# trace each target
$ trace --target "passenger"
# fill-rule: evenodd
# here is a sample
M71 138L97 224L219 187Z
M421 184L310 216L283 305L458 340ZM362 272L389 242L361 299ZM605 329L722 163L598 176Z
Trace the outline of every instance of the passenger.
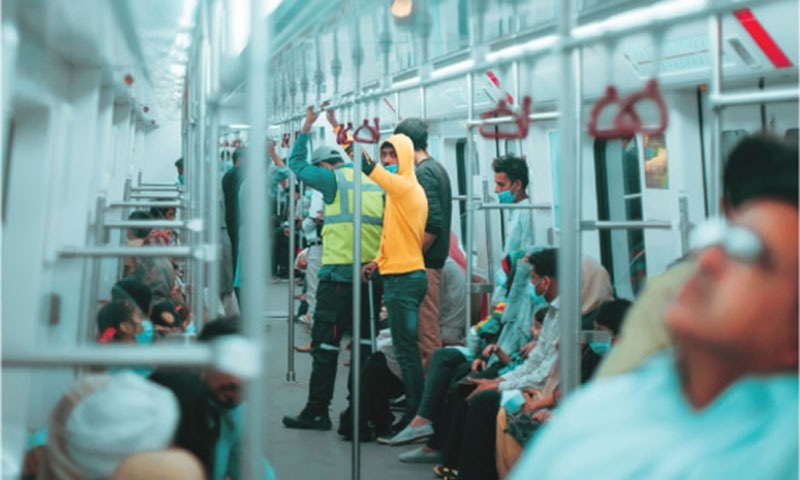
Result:
M141 322L142 332L136 335L137 342L144 344L152 343L154 336L154 328L151 316L152 308L152 293L148 287L141 282L131 279L124 279L119 281L112 287L111 294L112 300L128 300L134 302L141 312L142 321Z
M177 172L177 181L176 185L179 187L184 187L184 167L183 158L179 158L174 164L176 168Z
M382 329L377 336L378 351L368 358L362 370L362 385L364 390L361 396L363 426L360 437L362 442L390 435L394 417L390 408L390 400L401 396L404 392L400 367L395 358L389 329ZM463 344L463 328L465 309L463 300L466 290L465 276L456 262L448 257L443 268L440 286L442 297L441 307L439 311L441 333L444 343L451 345ZM348 408L340 425L339 434L350 440L352 435Z
M305 279L304 284L307 306L307 310L304 316L298 319L310 329L316 308L317 300L317 292L319 280L319 272L322 261L322 228L324 221L324 202L322 193L317 190L311 190L311 198L307 216L303 219L302 228L306 240L305 259ZM310 340L304 347L295 347L298 352L310 352L311 344Z
M312 152L310 164L306 161L310 130L319 115L310 106L306 113L306 120L290 154L289 167L303 183L323 193L325 222L322 232L323 240L322 265L319 272L319 283L317 291L317 305L313 321L311 354L313 359L307 403L299 415L282 417L284 425L290 428L329 430L332 426L328 411L333 394L340 343L343 334L352 328L352 286L353 262L366 263L377 255L380 240L383 211L382 191L374 182L362 174L362 196L361 259L353 259L353 206L352 202L354 171L351 163L344 163L344 158L338 148L320 147ZM370 317L368 295L366 283L362 283L361 305L362 339L369 339ZM363 359L370 353L368 348L361 348ZM376 291L375 297L380 299L380 292Z
M201 461L210 480L239 480L243 478L239 472L239 442L245 405L243 401L242 380L234 375L214 369L206 369L199 376L196 372L178 371L159 369L150 376L151 380L170 389L177 398L181 413L181 417L175 440L176 445L191 452ZM225 336L241 334L241 324L237 317L228 317L212 321L205 326L198 337L199 342L210 342ZM265 469L268 479L275 478L271 468L265 461Z
M152 301L154 305L163 301L171 301L183 304L183 297L176 273L171 261L165 257L144 257L139 259L133 272L126 278L138 281L148 286L152 294ZM166 233L157 231L150 233L144 241L144 246L169 246L170 239Z
M620 339L600 366L597 373L598 379L629 371L637 367L647 358L655 353L673 346L664 321L663 313L696 266L690 258L679 262L660 275L649 279L644 291L632 308L623 325ZM729 218L733 217L741 206L749 201L761 198L770 198L782 195L791 187L785 171L797 168L797 145L790 146L777 139L760 136L752 136L742 140L731 153L725 165L723 177L723 196L720 201L724 215ZM752 162L755 157L759 159L757 163Z
M126 245L128 247L137 247L142 246L146 237L147 237L151 230L150 228L128 228L126 231L127 240ZM136 269L137 257L125 257L123 262L124 264L123 277L129 275ZM146 211L138 210L133 212L128 216L128 220L134 221L141 220L150 220L152 216Z
M427 373L430 360L435 350L442 346L439 312L440 306L440 285L443 267L448 256L450 238L452 207L452 191L449 175L443 165L431 157L426 150L428 142L428 127L420 118L407 118L400 122L394 130L394 134L404 134L413 141L415 171L418 182L423 188L427 199L428 211L422 247L428 284L427 292L422 302L419 313L418 334L419 351L422 358L423 373Z
M137 343L137 335L143 333L142 322L142 312L132 301L126 300L114 300L103 306L98 313L97 319L98 329L96 338L99 343Z
M797 151L765 139L744 139L731 156L747 155L753 168L775 168L775 182L768 191L738 206L726 225L713 221L698 231L699 244L692 274L666 312L664 320L676 348L658 354L637 370L594 382L568 400L524 456L509 478L520 479L535 475L540 478L621 478L634 476L646 478L798 478L798 228ZM597 414L598 405L616 405ZM768 159L785 158L779 167Z
M491 163L494 171L495 190L499 203L508 204L516 204L528 200L527 189L529 181L528 165L523 159L509 154L497 158ZM534 243L532 215L532 210L514 209L510 214L507 222L505 242L503 250L505 256L513 251L524 249Z
M384 227L380 241L380 251L373 261L362 267L362 276L365 280L378 271L384 281L384 296L395 355L401 368L406 399L406 410L402 423L409 423L419 407L424 384L424 376L418 342L418 322L420 305L427 291L427 278L422 251L423 237L428 211L425 192L418 182L414 170L414 155L413 142L405 135L395 134L380 145L381 160L388 158L397 159L398 173L392 174L369 158L362 149L362 170L386 191L386 205L384 217Z
M389 445L400 445L431 436L424 447L400 455L401 461L414 463L431 461L436 462L440 457L439 452L446 438L448 413L446 407L446 399L453 382L470 372L470 362L485 349L489 340L481 342L477 339L468 342L468 347L454 347L438 349L434 354L429 375L426 382L421 403L416 415L408 426L391 438L378 438L378 442ZM529 331L533 314L533 304L526 286L530 275L530 264L519 261L524 255L523 251L513 253L502 262L509 279L503 287L507 292L507 302L496 311L497 318L494 328L486 327L491 343L495 342L508 351L516 351L524 346L530 339ZM483 369L489 364L491 373L482 372L477 375L495 376L502 366L494 364L499 361L497 355L493 355L483 361ZM470 333L471 338L478 335L478 328L474 326Z
M192 454L184 450L171 448L166 450L150 451L133 454L122 462L110 480L207 480L201 463Z
M451 401L453 409L450 421L448 439L443 450L443 465L439 470L445 469L456 470L459 477L469 479L486 479L497 478L494 458L473 455L477 448L488 448L492 452L495 444L496 417L502 400L504 404L511 399L522 396L521 389L543 390L557 360L557 344L559 340L559 289L556 264L557 249L549 249L530 255L531 283L538 294L543 295L549 303L548 311L540 337L527 359L518 367L494 380L466 378L465 390L475 384L475 388L466 398L467 402ZM586 316L612 297L612 288L608 272L597 261L584 256L581 266L581 315Z
M240 220L239 197L239 193L244 177L244 169L242 168L243 156L243 151L238 148L233 151L232 158L235 166L224 174L221 181L223 195L225 206L225 225L231 243L232 259L233 263L232 268L236 272L239 255L239 224Z
M495 458L491 449L481 450L475 454L484 457L477 461L486 465L496 461L498 475L501 479L505 478L527 444L550 417L560 395L559 386L559 363L556 361L542 391L528 389L522 390L524 402L519 411L515 411L519 404L507 405L499 410L497 417ZM597 310L593 329L606 332L611 336L610 345L614 344L618 338L622 321L632 303L624 299L615 299L601 305ZM594 366L595 362L584 355L581 364L582 369L581 382L585 383L590 379L592 371L585 365ZM593 352L603 355L608 343L594 342L590 344Z
M113 375L90 375L78 381L61 399L52 412L49 423L47 444L38 478L42 480L65 480L110 479L120 464L126 457L139 452L165 449L170 445L179 419L178 404L170 391L143 378L127 372L121 372Z

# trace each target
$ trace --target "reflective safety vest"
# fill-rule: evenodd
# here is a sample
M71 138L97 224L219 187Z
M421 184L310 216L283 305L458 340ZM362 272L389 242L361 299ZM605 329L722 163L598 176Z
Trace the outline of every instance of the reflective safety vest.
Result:
M333 202L324 206L324 225L322 230L323 244L322 265L353 265L354 203L354 170L352 165L346 165L334 170L337 183L337 192ZM361 232L361 263L366 263L375 259L379 253L384 205L383 190L366 175L361 174L362 227Z

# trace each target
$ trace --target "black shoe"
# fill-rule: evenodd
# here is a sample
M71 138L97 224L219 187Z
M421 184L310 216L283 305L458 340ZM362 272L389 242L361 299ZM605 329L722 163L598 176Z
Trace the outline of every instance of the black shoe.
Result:
M302 429L310 429L326 431L332 429L332 423L328 414L326 413L314 415L304 410L297 416L287 416L283 417L283 423L287 428Z

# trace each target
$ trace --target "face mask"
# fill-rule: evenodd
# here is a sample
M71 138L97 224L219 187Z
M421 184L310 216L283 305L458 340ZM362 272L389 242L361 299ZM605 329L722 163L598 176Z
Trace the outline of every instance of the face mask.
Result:
M505 287L507 283L508 278L506 272L501 268L496 271L495 276L496 285L499 286Z
M153 343L154 331L152 322L149 320L145 320L141 322L142 328L142 332L135 335L136 341L139 344L149 344Z
M525 398L520 390L513 390L511 391L503 391L501 399L501 406L506 410L508 414L513 414L519 412L525 403Z
M398 164L393 164L389 165L386 165L384 168L391 173L396 174L397 174L398 170Z
M509 204L514 203L515 197L515 196L511 191L510 189L498 193L497 196L499 203L504 204Z
M598 355L602 356L609 351L611 347L610 342L591 342L590 345L591 350Z
M181 175L178 175L178 181L181 186L185 185L184 184L184 177L181 173Z
M548 303L543 296L537 294L534 285L528 282L528 293L533 305L535 311Z

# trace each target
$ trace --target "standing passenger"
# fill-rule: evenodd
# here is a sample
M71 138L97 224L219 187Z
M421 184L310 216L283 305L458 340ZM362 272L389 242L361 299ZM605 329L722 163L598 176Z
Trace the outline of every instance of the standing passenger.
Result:
M378 270L384 282L384 302L387 309L394 351L401 368L407 404L403 423L410 421L418 408L424 384L424 376L418 344L418 328L419 308L427 290L427 277L425 273L422 249L423 238L428 209L424 190L417 181L413 166L413 142L406 135L398 134L391 137L380 146L381 159L397 159L398 173L393 175L362 152L363 157L362 170L386 191L386 207L384 217L384 227L380 241L380 252L376 258L362 269L362 278L366 278Z
M381 237L381 220L383 216L382 190L372 181L362 174L362 194L361 259L353 259L354 214L353 195L355 173L351 163L345 163L339 149L330 147L319 147L312 153L310 165L306 160L310 129L320 114L308 107L305 123L293 147L288 165L301 181L323 194L325 224L322 230L323 248L317 295L317 305L313 320L311 354L313 359L307 404L298 416L284 416L283 423L289 428L328 430L332 427L328 409L333 395L340 341L344 332L351 330L353 265L355 261L364 264L377 255ZM369 307L366 285L362 283L362 338L369 338ZM365 358L370 353L366 348L361 350Z
M500 204L517 204L529 198L526 191L529 181L528 164L521 158L510 155L505 155L497 158L491 163L494 171L495 191ZM523 250L533 244L533 225L530 210L516 209L511 211L503 251L504 256L516 250Z
M428 283L428 289L420 307L418 331L420 356L422 357L423 371L427 372L429 363L434 351L442 346L442 338L439 321L440 297L440 285L445 261L448 257L451 225L452 195L450 180L447 172L443 165L431 157L427 151L428 132L426 123L417 118L408 118L399 123L394 133L407 135L413 141L415 172L419 183L423 188L427 197L428 211L422 247Z
M239 193L244 177L244 172L242 166L242 151L239 149L235 149L232 155L234 167L224 174L221 181L225 206L225 224L227 232L231 242L232 254L232 267L235 272L236 269L236 262L238 261L239 243Z

